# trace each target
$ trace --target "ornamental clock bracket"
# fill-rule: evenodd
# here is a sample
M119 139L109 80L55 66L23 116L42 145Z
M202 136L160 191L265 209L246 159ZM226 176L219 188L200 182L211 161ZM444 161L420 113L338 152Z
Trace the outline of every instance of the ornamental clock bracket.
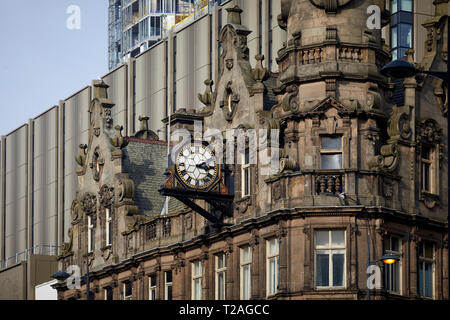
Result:
M175 164L170 166L168 170L169 177L162 187L159 191L161 195L174 197L201 215L216 227L224 227L223 218L230 215L232 211L232 203L234 196L230 194L224 182L224 174L220 164L219 164L213 151L210 147L200 142L188 143L180 149L175 158ZM203 208L194 202L194 200L205 200L209 205L209 210Z

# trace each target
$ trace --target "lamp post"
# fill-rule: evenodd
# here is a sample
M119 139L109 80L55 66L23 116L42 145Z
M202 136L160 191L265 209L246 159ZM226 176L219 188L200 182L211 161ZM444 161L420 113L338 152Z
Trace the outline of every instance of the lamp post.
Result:
M447 49L447 70L446 72L440 71L431 71L419 70L412 64L403 60L394 60L381 69L381 75L402 79L414 76L419 73L426 74L442 79L447 84L447 158L448 162L447 167L447 205L447 213L448 237L450 234L450 223L449 225L450 211L449 201L450 199L450 125L449 108L448 104L449 98L450 72L450 57ZM450 300L450 251L449 249L447 258L448 270L447 276L448 280L448 288L447 295ZM447 48L449 47L450 43L450 17L447 17L448 28L447 31Z

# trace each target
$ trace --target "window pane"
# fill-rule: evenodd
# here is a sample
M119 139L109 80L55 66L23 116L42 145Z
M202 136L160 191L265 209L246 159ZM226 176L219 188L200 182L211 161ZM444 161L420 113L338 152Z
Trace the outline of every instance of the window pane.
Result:
M398 10L398 0L392 0L391 5L391 13L393 14L397 12Z
M152 288L154 286L156 286L156 275L152 275L150 279L151 279L151 284Z
M398 49L394 50L390 53L392 53L392 60L397 60L398 58L398 50L396 50Z
M425 246L425 257L431 259L433 259L433 245L428 243L426 243Z
M344 246L345 242L345 231L343 230L335 230L337 231L332 231L332 245L335 246Z
M433 296L432 291L432 265L429 263L425 263L425 296L427 297L431 297Z
M392 48L396 48L398 47L397 28L398 27L392 27L391 30L391 46Z
M322 169L341 169L342 167L342 154L323 154L321 155L322 165Z
M392 244L391 250L395 251L399 251L399 239L397 238L391 238Z
M408 24L400 24L400 46L403 47L411 48L412 46L412 25Z
M325 253L318 253L317 256L316 262L317 266L316 268L317 272L316 279L316 285L319 286L329 286L329 255Z
M217 287L218 293L218 300L223 300L225 299L224 294L225 276L225 274L224 272L220 272L218 275L218 289Z
M344 286L344 254L340 253L338 254L333 254L332 258L333 262L333 286Z
M171 271L167 271L166 274L166 282L168 283L172 282L172 273Z
M327 230L325 231L317 231L315 232L315 236L316 246L328 246L329 244L329 231Z
M278 239L273 239L269 241L269 255L274 255L278 253Z
M322 144L322 149L327 150L339 150L341 149L341 145L342 139L339 135L339 137L323 137L321 138Z
M424 296L424 287L423 289L424 281L424 275L423 264L421 261L419 264L419 294L420 296Z
M401 0L401 10L404 11L412 12L412 0Z
M167 289L167 300L172 300L172 286L168 286Z

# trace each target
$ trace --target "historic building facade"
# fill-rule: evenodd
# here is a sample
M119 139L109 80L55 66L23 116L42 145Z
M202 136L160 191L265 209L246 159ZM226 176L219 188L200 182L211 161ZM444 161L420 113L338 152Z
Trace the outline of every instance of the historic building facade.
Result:
M400 256L400 262L382 267L382 287L370 290L371 299L448 299L447 164L445 157L447 104L442 82L428 77L407 79L404 83L405 105L393 105L390 100L394 86L390 80L380 75L379 71L391 58L378 30L366 29L367 7L374 4L385 9L384 0L282 0L278 23L287 33L287 41L279 48L277 58L279 72L273 73L264 67L264 56L257 54L251 66L247 38L251 31L241 21L242 10L238 6L227 8L228 19L218 35L222 50L217 81L205 80L206 90L198 97L204 106L203 110L181 109L164 120L174 130L183 128L193 132L195 122L201 122L204 129L215 129L225 137L227 130L239 129L249 137L253 130L266 129L272 134L279 132L279 148L269 142L271 156L278 154L279 168L265 175L261 161L252 163L250 154L234 152L234 163L218 166L220 172L215 179L221 193L232 197L231 203L207 196L215 193L175 182L181 162L168 162L167 144L148 128L146 117L141 117L141 129L131 137L122 137L122 126L113 123L111 115L114 105L108 98L106 83L94 82L94 96L89 109L90 124L87 144L80 145L77 195L72 203L69 239L59 260L61 271L76 264L84 271L88 262L92 294L98 299L367 299L367 267L388 252ZM435 1L437 15L425 24L428 34L425 57L419 66L429 69L445 68L447 56L446 32L448 1ZM86 299L86 285L70 290L62 280L57 286L59 299ZM389 12L381 10L382 25L389 23ZM165 198L163 190L177 191L178 197ZM236 146L227 136L226 151ZM183 194L190 197L203 200L187 201ZM244 149L250 149L250 138Z

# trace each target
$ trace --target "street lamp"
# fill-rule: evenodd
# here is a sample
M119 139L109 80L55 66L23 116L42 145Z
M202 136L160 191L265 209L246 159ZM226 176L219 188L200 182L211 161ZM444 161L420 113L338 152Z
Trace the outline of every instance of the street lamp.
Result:
M380 261L386 264L390 265L399 261L400 259L399 257L391 253L388 253L386 254L378 260L376 261Z
M447 182L448 186L447 199L447 213L448 237L450 234L450 207L448 202L450 199L450 184L449 186L450 178L450 118L448 109L450 77L450 58L447 57L447 72L439 71L433 71L419 70L412 64L403 60L395 60L383 67L380 71L382 75L394 78L404 79L405 78L412 77L420 73L430 75L436 77L445 81L447 88L447 158L448 162L447 169ZM447 46L450 46L450 16L448 19L447 40ZM448 266L448 274L450 274L450 250L448 250L448 258L447 262ZM450 277L448 277L448 287L450 291ZM448 294L449 300L450 298L450 294Z
M395 263L400 261L400 257L396 255L391 253L388 253L384 255L379 259L375 261L370 261L370 259L368 259L368 265L367 274L369 274L370 266L375 265L378 271L381 275L381 273L380 267L376 266L378 262L381 262L388 265L391 265ZM367 292L366 299L370 301L370 289L371 289L367 283ZM370 250L369 252L369 257L370 255Z

